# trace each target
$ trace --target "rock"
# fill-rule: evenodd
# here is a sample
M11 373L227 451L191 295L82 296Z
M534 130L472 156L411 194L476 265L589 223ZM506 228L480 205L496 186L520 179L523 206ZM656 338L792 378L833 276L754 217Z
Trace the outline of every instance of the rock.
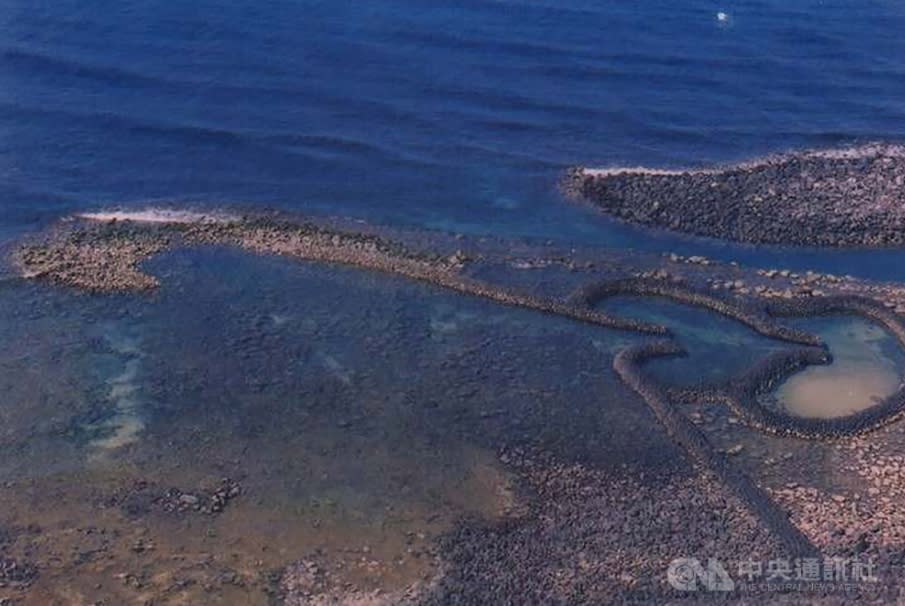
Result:
M200 500L197 496L190 494L182 494L178 499L180 503L188 505L193 506L198 504Z

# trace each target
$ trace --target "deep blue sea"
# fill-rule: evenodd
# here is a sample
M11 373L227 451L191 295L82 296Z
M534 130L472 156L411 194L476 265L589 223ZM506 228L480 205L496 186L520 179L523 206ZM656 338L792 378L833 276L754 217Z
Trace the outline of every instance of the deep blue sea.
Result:
M201 0L190 2L74 0L38 1L0 0L0 228L6 237L86 207L174 202L277 207L449 230L524 236L594 245L706 254L719 258L905 279L905 255L894 253L821 253L728 246L626 228L562 200L555 185L563 170L572 165L679 167L733 161L784 150L905 139L905 3L889 1L746 0L704 1L474 0L334 2L277 0L261 3Z

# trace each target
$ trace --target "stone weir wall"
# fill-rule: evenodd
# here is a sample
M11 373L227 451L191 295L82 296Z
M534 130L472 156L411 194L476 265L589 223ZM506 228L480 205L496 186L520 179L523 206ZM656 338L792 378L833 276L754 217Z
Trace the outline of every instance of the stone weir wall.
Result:
M760 401L759 396L771 390L773 386L806 365L829 362L829 355L819 349L810 348L787 352L778 352L765 359L729 385L724 394L725 399L732 410L748 425L770 434L809 439L835 439L866 433L901 418L905 410L905 391L901 388L880 403L858 412L842 417L821 419L798 417L767 408Z
M877 405L844 417L825 419L804 418L769 409L762 404L760 398L789 376L809 365L828 364L833 360L824 344L814 335L782 325L774 318L796 316L800 317L839 314L859 315L880 324L894 336L900 348L905 352L905 325L896 313L874 300L856 296L807 297L773 301L761 307L713 296L679 284L643 279L626 279L585 286L572 295L575 303L592 306L606 298L621 295L656 296L711 310L744 323L762 335L806 346L774 353L753 366L743 374L721 386L713 387L700 386L676 391L675 399L723 402L750 427L772 434L809 439L832 439L866 433L905 416L905 385ZM635 379L643 389L660 389L653 380L639 374ZM681 353L681 348L661 353Z
M656 341L650 343L624 349L618 353L613 362L613 367L620 379L641 396L674 441L682 447L706 472L731 489L745 505L785 546L789 553L797 557L813 557L818 551L780 508L748 477L727 461L726 457L716 452L698 428L674 406L666 391L641 373L641 364L647 360L655 357L684 354L683 350L675 343L668 341Z
M296 259L352 266L401 276L510 306L526 308L608 328L663 335L669 334L664 326L611 316L599 311L565 301L536 296L471 278L462 272L470 257L461 251L449 256L411 249L395 241L372 235L339 230L311 223L255 218L220 222L158 223L115 221L69 223L61 225L37 241L23 244L13 254L13 263L21 277L42 279L94 292L149 290L159 287L158 280L140 269L143 261L165 251L187 246L232 246L257 254L278 255Z
M605 213L630 223L704 236L749 243L844 247L905 245L905 148L895 145L871 145L858 148L794 153L748 163L707 170L663 171L640 169L617 169L599 170L579 168L569 170L562 184L568 194L587 201Z
M822 342L814 335L782 325L764 313L763 309L752 304L708 294L678 283L642 278L630 278L592 284L581 288L574 293L571 298L576 304L592 307L607 298L620 295L646 297L657 297L696 307L710 310L740 322L762 335L784 341L805 345L820 346Z

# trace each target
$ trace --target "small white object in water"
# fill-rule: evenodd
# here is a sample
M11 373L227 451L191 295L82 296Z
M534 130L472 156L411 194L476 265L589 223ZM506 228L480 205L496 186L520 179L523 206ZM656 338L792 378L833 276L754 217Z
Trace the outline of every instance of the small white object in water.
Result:
M324 353L319 353L324 365L331 374L338 379L345 385L352 385L352 372L344 367L336 358L331 355Z
M722 12L718 12L716 16L718 21L722 23L728 22L729 18L729 17L728 13L724 12L720 11Z
M291 320L291 316L286 314L272 313L270 317L272 321L275 326L281 326L287 323Z
M505 196L501 196L493 199L492 206L495 208L505 210L515 210L519 209L521 205L519 201L513 198Z

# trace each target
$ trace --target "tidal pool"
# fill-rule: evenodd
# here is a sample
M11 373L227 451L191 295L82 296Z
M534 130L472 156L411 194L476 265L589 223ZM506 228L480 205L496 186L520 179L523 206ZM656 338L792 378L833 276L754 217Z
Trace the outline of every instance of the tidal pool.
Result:
M816 333L828 344L834 360L830 365L809 367L791 376L774 393L778 404L790 414L805 417L827 418L845 416L873 406L896 391L902 383L903 356L892 336L879 326L865 319L849 315L796 322L801 328Z
M684 357L655 359L646 364L647 371L657 380L674 385L710 384L722 382L741 372L763 357L786 346L786 344L761 336L740 322L711 311L657 297L643 297L618 295L605 300L599 305L608 312L667 326L689 355Z

